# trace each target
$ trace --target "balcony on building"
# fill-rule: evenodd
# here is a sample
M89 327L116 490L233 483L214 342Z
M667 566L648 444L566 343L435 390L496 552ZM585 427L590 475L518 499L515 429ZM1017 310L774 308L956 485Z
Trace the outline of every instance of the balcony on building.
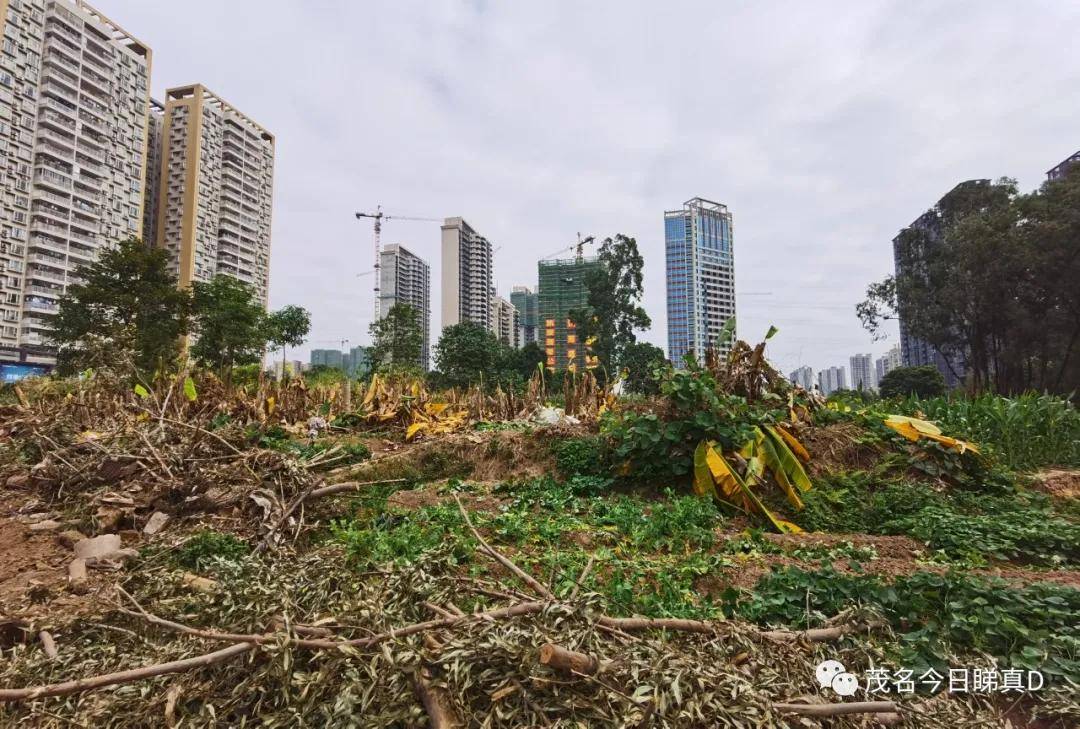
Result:
M57 111L73 120L77 117L78 111L77 107L74 105L49 96L42 96L40 102L41 104L50 109Z
M73 66L76 68L80 67L81 51L77 44L73 43L64 36L58 31L54 31L47 29L45 35L45 51L51 54L61 55L68 63L69 68Z
M65 242L43 235L33 235L29 237L28 250L35 252L43 252L47 255L51 254L55 256L64 256L67 252L67 246Z

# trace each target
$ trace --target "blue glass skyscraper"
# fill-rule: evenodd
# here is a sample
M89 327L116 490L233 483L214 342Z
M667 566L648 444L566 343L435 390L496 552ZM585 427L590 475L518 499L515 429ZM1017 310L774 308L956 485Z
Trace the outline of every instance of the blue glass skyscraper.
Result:
M682 367L686 353L692 353L701 361L710 346L725 355L730 349L732 337L720 338L724 324L736 314L735 302L732 216L725 205L700 198L694 198L684 203L683 209L665 212L666 273L667 277L668 357L678 367Z

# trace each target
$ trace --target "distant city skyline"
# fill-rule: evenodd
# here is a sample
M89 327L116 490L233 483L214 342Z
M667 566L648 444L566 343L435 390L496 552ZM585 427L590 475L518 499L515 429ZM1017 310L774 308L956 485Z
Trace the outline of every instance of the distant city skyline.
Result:
M645 261L645 306L655 325L642 339L667 349L664 234L658 213L697 194L729 204L737 219L738 294L772 292L738 299L738 330L747 341L757 341L773 323L781 332L769 342L769 356L784 371L843 363L854 351L883 355L897 338L872 343L852 312L868 284L892 272L891 238L961 178L1014 176L1025 191L1038 186L1051 168L1080 148L1074 110L1080 106L1080 87L1072 82L1079 6L985 2L973 6L825 3L788 7L782 24L768 6L700 7L694 24L727 40L720 46L672 44L686 18L640 2L621 3L618 12L577 2L392 4L373 14L360 4L325 5L265 0L253 25L250 4L191 0L183 5L126 0L96 0L102 10L153 48L152 96L163 98L165 89L200 80L273 131L277 139L270 306L301 305L313 312L312 342L287 356L306 360L305 351L344 338L365 344L372 313L370 285L357 285L356 274L370 268L372 229L351 214L381 204L388 213L439 218L461 214L500 247L492 263L501 296L514 285L535 285L535 260L574 243L577 232L604 237L620 232L637 238ZM439 224L391 222L384 225L383 242L403 244L433 265L432 300L441 301ZM1022 28L1041 43L1024 43L1000 28ZM443 327L437 303L432 314L432 341ZM716 67L731 69L715 84Z

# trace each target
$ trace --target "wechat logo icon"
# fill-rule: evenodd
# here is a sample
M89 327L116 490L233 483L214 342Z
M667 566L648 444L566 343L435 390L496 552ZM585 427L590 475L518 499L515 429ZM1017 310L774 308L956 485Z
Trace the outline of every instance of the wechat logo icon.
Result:
M830 659L819 664L816 669L816 677L821 688L830 688L838 695L844 697L855 695L859 687L859 681L854 674L847 672L843 664L838 661Z

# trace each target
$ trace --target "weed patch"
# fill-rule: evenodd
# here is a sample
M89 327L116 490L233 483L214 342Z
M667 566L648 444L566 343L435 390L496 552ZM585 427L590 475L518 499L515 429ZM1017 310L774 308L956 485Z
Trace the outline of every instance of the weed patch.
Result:
M1018 587L997 579L986 579L954 573L943 575L925 572L899 577L892 584L874 576L842 574L828 568L813 572L787 567L761 579L751 595L740 601L736 611L743 617L761 624L776 623L803 628L812 626L854 604L875 608L887 618L901 640L895 658L907 668L947 668L953 655L988 653L998 659L1003 667L1039 670L1050 677L1080 680L1080 631L1074 618L1080 611L1080 590L1044 583Z
M210 568L216 560L235 561L246 556L250 551L249 545L245 542L232 535L211 531L202 531L189 538L176 552L175 560L178 565L187 569L201 571Z

